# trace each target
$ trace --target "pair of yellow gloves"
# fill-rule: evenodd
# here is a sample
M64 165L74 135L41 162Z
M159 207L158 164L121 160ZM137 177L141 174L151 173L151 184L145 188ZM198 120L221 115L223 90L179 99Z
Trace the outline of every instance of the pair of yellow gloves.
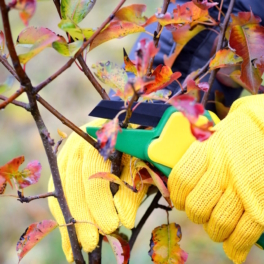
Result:
M255 95L237 100L232 106L230 112L227 117L214 127L216 131L206 142L194 142L173 169L169 177L168 186L172 202L177 209L186 211L187 215L194 223L203 224L205 230L213 241L222 242L226 255L236 263L242 263L250 250L264 230L264 95ZM98 152L80 137L73 133L68 139L59 156L58 161L63 186L72 215L78 221L87 221L94 224L84 223L76 224L77 236L84 251L90 252L95 248L98 242L98 227L104 233L108 234L116 230L120 223L128 228L133 228L137 210L148 189L148 184L137 194L121 186L113 198L108 181L99 179L88 180L89 176L98 172L110 172L110 161L105 162ZM66 227L60 228L62 239L62 246L68 262L74 261ZM56 198L49 198L50 210L59 224L63 224L64 220ZM130 159L129 155L123 155L122 165L124 166L121 178L131 184L130 169ZM53 190L53 184L50 180L49 190ZM132 165L132 173L135 177L136 171ZM98 126L98 120L93 124Z

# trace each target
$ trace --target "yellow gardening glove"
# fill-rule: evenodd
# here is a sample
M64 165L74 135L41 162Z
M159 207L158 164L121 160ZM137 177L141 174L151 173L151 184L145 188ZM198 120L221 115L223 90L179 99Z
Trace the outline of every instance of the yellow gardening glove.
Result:
M244 262L248 253L264 230L264 110L264 95L254 95L237 100L232 106L229 115L215 127L216 132L205 142L194 142L173 169L169 177L168 186L171 196L171 200L177 209L186 211L188 217L197 224L202 224L212 240L222 242L224 250L228 257L236 263Z
M77 134L73 133L66 142L58 157L58 164L63 187L70 211L76 221L87 221L96 224L80 223L75 224L78 239L85 252L92 252L97 245L99 237L98 228L105 234L109 234L115 231L121 224L130 229L134 227L135 219L137 210L148 189L148 185L144 185L140 192L135 193L126 187L121 186L113 199L109 181L100 179L87 179L92 175L99 172L110 172L110 161L105 162L99 152ZM73 256L69 239L66 227L61 227L60 230L62 238L62 247L68 262L73 262ZM60 207L56 199L52 197L49 200L49 207L55 219L60 225L65 223ZM130 156L123 154L122 164L123 168L121 176L121 179L132 185L130 170ZM106 121L97 120L82 127L83 131L87 125L101 126ZM134 178L136 175L136 171L133 166L134 162L131 162L131 172ZM49 191L54 191L53 181L50 178L49 187Z

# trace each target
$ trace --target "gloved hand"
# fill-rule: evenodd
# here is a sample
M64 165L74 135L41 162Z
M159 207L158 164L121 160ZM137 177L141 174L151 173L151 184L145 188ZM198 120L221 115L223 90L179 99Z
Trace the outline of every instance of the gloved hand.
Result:
M204 228L212 240L223 243L224 250L228 257L236 263L242 263L253 245L257 241L264 230L264 113L263 109L264 103L264 95L256 95L238 99L232 106L230 112L227 117L214 127L216 131L206 142L194 142L173 169L169 177L168 186L171 196L171 200L177 209L186 211L188 217L197 224L204 224Z
M121 186L113 199L109 181L100 179L94 179L88 180L88 177L98 172L110 172L110 161L105 162L99 152L77 134L73 133L68 139L60 153L58 159L58 163L63 187L70 211L75 220L80 221L87 221L96 224L80 223L75 224L78 239L85 252L92 252L97 245L99 237L97 226L106 234L112 233L119 227L120 223L130 229L134 227L135 219L137 210L148 189L148 185L144 185L140 192L134 193L126 187ZM68 262L73 262L73 256L66 226L60 228L62 240L62 247ZM60 225L65 223L61 210L56 198L51 197L48 199L50 209L55 219ZM130 156L124 154L122 161L123 168L121 176L121 179L132 185L130 173ZM101 126L104 121L100 120L96 120L88 125ZM54 191L53 181L50 179L48 191ZM131 172L135 178L136 172L132 161ZM85 130L87 124L81 128Z

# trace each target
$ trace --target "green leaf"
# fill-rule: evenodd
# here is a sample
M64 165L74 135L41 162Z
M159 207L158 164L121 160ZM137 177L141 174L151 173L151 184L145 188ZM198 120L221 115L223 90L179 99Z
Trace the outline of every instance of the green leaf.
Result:
M84 38L88 39L93 35L94 31L94 30L90 28L84 29L79 28L78 26L68 19L64 20L61 20L61 21L58 25L62 30L70 34L71 37L75 40L83 40Z
M93 7L96 1L97 0L62 0L61 3L61 13L62 19L68 19L68 18L72 19L75 23L78 23L82 21L91 10Z
M0 84L0 94L4 93L6 90L12 86L14 82L14 78L13 76L9 76L4 83Z
M169 263L178 264L184 264L187 260L188 254L181 249L178 243L181 239L182 235L181 233L181 229L179 225L175 223L170 223L172 224L159 226L155 228L152 232L152 236L150 242L150 248L149 255L151 256L152 260L155 264L165 264Z
M83 41L81 40L77 41L76 41L69 44L60 42L53 42L52 45L53 48L62 55L67 57L72 56L74 56L77 51L79 50L83 43Z

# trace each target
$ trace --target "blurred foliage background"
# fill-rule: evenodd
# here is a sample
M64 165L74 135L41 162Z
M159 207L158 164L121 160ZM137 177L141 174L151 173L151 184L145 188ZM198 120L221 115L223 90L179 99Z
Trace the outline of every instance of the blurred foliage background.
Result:
M38 184L30 187L24 191L27 196L46 192L50 173L48 164L40 138L31 114L20 108L10 105L0 112L0 167L16 156L24 155L26 159L24 166L30 161L36 159L40 161L43 168L42 175ZM65 116L79 126L89 121L88 113L101 99L82 72L73 64L70 69L66 71L43 90L39 94ZM37 200L27 204L20 204L15 198L0 197L0 264L13 264L18 262L15 248L19 238L29 224L46 219L53 219L48 209L47 200ZM189 255L187 263L222 264L231 262L226 257L220 244L211 242L201 226L191 223L187 218L184 212L173 210L170 214L170 221L181 225L183 236L181 246ZM36 246L20 263L25 264L59 264L66 263L61 247L59 230L55 230ZM59 69L68 59L61 56L53 49L46 49L27 64L26 71L35 86ZM121 65L123 60L123 46L129 53L139 34L134 34L124 38L110 41L93 50L87 57L87 62L89 66L98 61L103 60L113 61ZM166 213L157 208L146 223L133 249L130 263L152 263L148 254L151 231L157 226L166 223ZM60 34L65 34L56 26L60 21L53 1L38 1L36 13L28 25L46 27ZM119 2L118 0L97 0L95 7L80 25L85 28L90 27L95 28L99 26ZM72 132L40 105L40 111L52 137L58 142L59 138L57 132L58 128L68 134ZM146 17L152 15L162 3L162 0L128 0L126 4L139 3L145 3L147 7ZM11 11L10 20L14 41L24 27L16 11ZM255 247L251 251L246 263L264 263L264 252ZM108 244L104 243L103 250L103 264L115 263L114 256ZM0 83L5 81L10 73L0 64ZM137 224L152 198L149 198L140 208L137 217ZM11 95L19 87L17 82L11 90L5 93L6 96ZM6 191L7 194L16 194L9 186ZM18 99L27 102L26 98L23 94ZM129 235L130 230L121 229ZM1 20L0 29L4 29Z

